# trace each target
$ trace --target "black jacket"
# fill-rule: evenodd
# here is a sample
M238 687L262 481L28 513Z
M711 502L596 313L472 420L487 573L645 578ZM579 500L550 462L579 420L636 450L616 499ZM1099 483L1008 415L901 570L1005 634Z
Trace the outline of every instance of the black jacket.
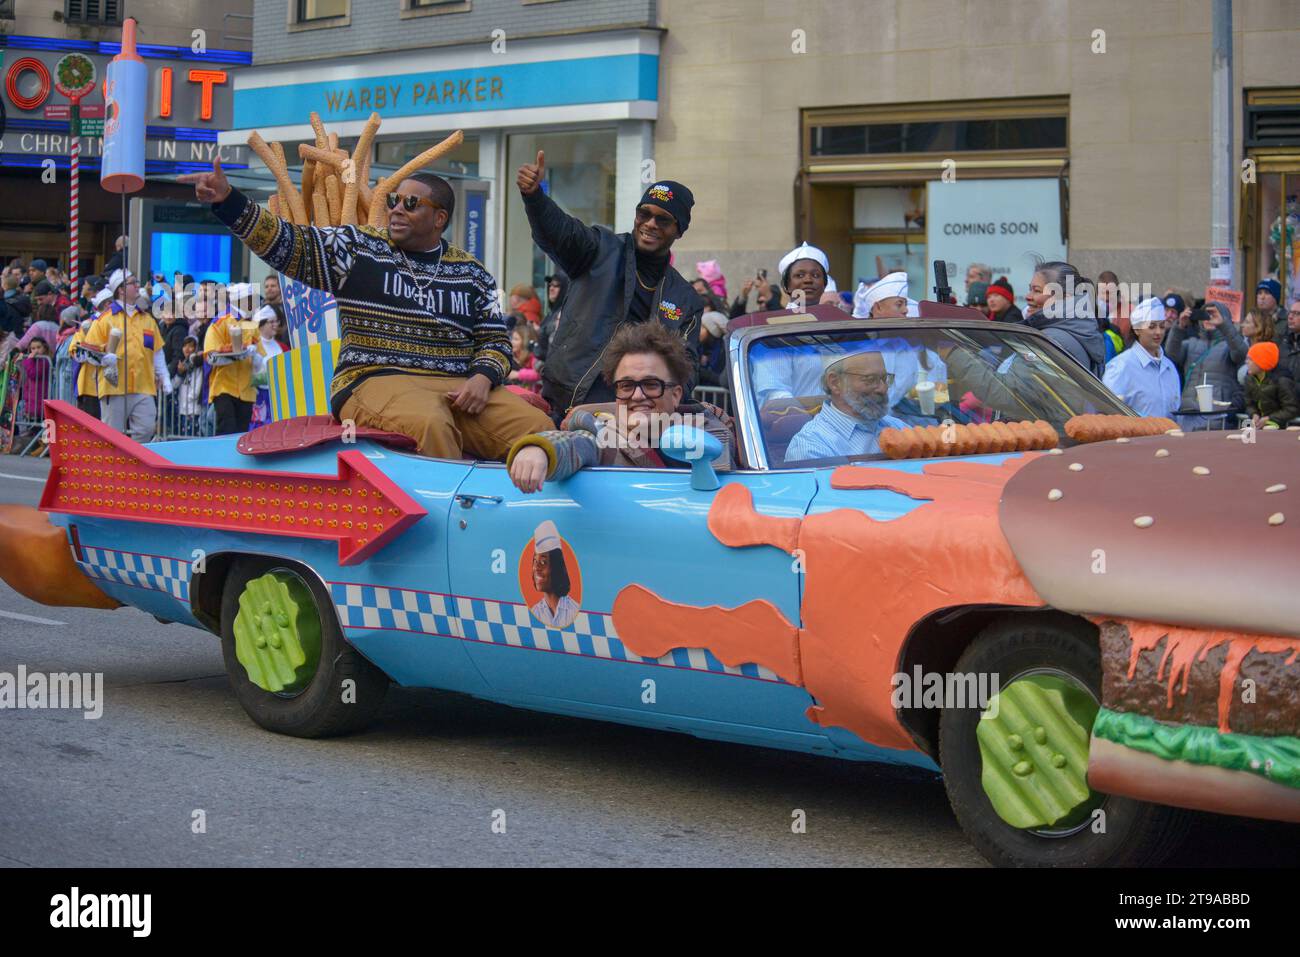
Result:
M626 322L636 280L634 239L631 233L616 234L603 226L588 226L566 213L539 189L523 196L534 242L569 276L563 319L549 344L543 374L543 392L558 413L581 403L613 399L612 391L600 377L600 359L616 329ZM682 337L691 354L693 368L698 365L698 332L704 304L688 281L669 264L655 291L650 310L666 327Z
M561 272L557 272L556 276L560 286L560 291L553 307L548 311L539 328L538 339L535 351L535 355L539 362L544 363L562 311L564 306L569 286L569 278Z
M168 369L175 373L176 362L183 357L183 344L188 335L188 323L183 319L179 319L169 324L164 324L162 330L164 349L164 359Z
M1283 325L1276 337L1275 341L1279 348L1279 363L1277 368L1294 381L1300 388L1300 333L1291 333L1286 327L1284 318Z

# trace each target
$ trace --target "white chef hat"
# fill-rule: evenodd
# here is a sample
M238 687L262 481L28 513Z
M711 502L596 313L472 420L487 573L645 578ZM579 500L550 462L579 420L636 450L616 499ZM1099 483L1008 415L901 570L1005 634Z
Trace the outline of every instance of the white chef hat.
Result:
M231 312L236 314L242 319L248 318L248 314L241 304L254 292L254 288L250 283L229 283L226 288L228 307Z
M94 295L91 300L92 306L98 308L113 298L115 289L107 286Z
M1145 300L1132 309L1129 319L1131 327L1136 328L1161 322L1165 320L1165 308L1162 298L1152 297Z
M561 549L561 540L556 526L552 520L544 520L536 528L534 537L535 553L542 553Z
M873 305L884 298L908 297L908 276L906 272L898 271L885 276L870 286L864 282L859 287L854 296L854 309L853 314L855 318L869 318Z
M117 289L125 282L128 277L128 273L123 269L120 268L115 270L109 277L106 288L109 290L110 297L116 294Z
M814 261L821 265L825 273L829 276L829 261L824 251L805 242L783 256L778 265L778 274L784 279L786 270L799 260L806 259Z
M268 305L263 305L254 313L253 318L259 326L266 321L279 318L272 306Z

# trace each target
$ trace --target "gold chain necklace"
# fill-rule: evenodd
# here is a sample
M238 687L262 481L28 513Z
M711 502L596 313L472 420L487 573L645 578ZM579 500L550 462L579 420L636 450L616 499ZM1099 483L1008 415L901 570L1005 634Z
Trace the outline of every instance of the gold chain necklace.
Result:
M635 271L637 280L642 289L653 292L656 288L655 285L647 285L642 278L639 271Z

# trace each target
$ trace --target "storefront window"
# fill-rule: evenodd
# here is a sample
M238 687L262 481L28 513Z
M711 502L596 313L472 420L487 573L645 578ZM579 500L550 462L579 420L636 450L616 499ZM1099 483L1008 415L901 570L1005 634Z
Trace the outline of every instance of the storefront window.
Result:
M1277 278L1284 288L1284 303L1297 291L1297 281L1300 277L1300 174L1275 173L1259 175L1260 209L1260 227L1259 248L1262 252L1260 263L1261 277Z
M509 135L506 170L512 191L514 172L522 165L535 162L538 150L545 152L546 179L543 187L567 213L590 225L603 225L613 229L616 173L616 131L611 129L563 132L521 133ZM505 267L499 278L506 289L518 282L529 282L541 291L545 275L549 272L546 256L533 244L525 210L520 202L506 202L506 246Z
M441 133L421 137L414 140L383 141L376 143L372 169L386 173L391 172L439 142L446 135ZM451 178L477 178L479 174L479 138L467 136L462 144L427 167L427 171Z

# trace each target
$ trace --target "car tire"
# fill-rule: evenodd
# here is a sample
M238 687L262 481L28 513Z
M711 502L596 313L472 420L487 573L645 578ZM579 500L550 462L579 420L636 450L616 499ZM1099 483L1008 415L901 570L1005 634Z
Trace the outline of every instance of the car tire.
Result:
M322 583L314 576L270 559L241 559L234 564L223 586L221 613L222 649L226 670L239 703L254 722L269 731L297 737L312 738L336 736L361 730L373 720L382 706L390 679L344 640L336 614ZM251 582L268 574L294 588L297 595L310 595L309 606L302 612L319 625L319 654L314 672L302 687L289 693L274 693L253 682L238 655L235 624L240 608L240 600Z
M998 866L1051 867L1148 866L1161 863L1178 849L1191 818L1186 811L1112 795L1092 795L1095 803L1083 807L1084 820L1069 827L1036 829L1016 827L1002 818L983 786L983 757L977 737L981 708L946 708L941 716L939 740L940 760L950 804L963 831L986 859ZM1003 692L1019 677L1047 674L1069 681L1101 702L1101 670L1099 646L1084 624L1023 620L995 623L986 628L966 650L952 670L959 674L997 674Z

